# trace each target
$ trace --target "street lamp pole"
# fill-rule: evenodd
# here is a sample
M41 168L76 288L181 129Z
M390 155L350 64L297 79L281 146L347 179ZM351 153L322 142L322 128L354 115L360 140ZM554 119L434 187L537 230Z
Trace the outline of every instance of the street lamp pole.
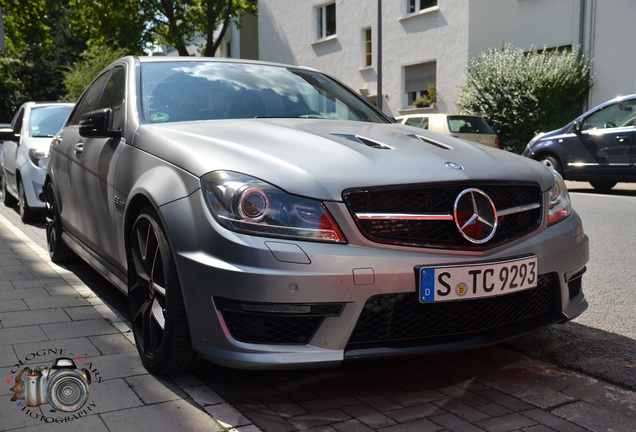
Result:
M382 0L378 0L377 13L378 11L377 36L377 89L376 104L379 110L383 109L382 82Z

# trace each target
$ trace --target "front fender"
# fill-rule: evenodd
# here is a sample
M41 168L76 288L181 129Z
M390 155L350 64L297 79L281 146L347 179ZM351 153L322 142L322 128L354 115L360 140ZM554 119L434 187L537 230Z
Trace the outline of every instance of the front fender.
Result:
M118 234L124 241L120 242L120 261L125 264L127 244L131 227L141 208L145 205L150 205L156 210L169 203L183 198L197 191L201 187L199 178L184 170L157 157L128 145L122 152L117 168L114 187L116 212L115 216ZM162 212L158 211L160 218Z

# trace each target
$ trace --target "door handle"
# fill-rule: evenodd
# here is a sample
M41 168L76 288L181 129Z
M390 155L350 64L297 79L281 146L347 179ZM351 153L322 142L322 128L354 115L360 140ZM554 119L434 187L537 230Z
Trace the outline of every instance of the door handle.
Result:
M616 139L619 143L623 143L628 140L629 136L625 135L618 135L617 137L616 135Z
M81 142L79 142L75 144L73 148L75 153L78 154L82 153L83 151L83 143Z

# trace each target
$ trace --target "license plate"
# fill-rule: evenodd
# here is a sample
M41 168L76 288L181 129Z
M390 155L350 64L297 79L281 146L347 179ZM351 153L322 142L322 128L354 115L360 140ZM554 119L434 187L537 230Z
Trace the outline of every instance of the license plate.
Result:
M509 294L520 291L535 288L537 284L537 257L530 257L521 259L476 265L462 265L442 267L420 267L418 273L419 277L418 284L420 303L474 299Z

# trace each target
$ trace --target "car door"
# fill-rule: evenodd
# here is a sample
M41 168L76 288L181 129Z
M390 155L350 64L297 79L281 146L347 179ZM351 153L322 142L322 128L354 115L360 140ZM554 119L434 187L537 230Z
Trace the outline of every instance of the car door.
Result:
M633 149L636 131L634 124L636 117L636 100L626 100L607 105L581 120L575 127L575 133L568 140L566 144L566 163L564 169L572 174L585 175L610 175L619 178L632 175L634 159L634 153Z
M74 191L75 187L85 189L74 175L78 172L78 144L82 144L82 138L79 133L79 121L82 115L94 109L104 89L108 75L104 73L93 81L78 100L65 125L51 143L50 171L55 174L54 181L56 185L58 206L63 226L77 238L82 238L78 215L84 210L82 203L75 203L76 195Z
M7 188L17 194L16 169L16 162L17 152L23 132L23 121L27 108L23 106L14 117L11 127L15 134L19 135L16 141L9 140L3 141L2 151L4 172Z
M81 240L103 258L114 264L117 260L118 242L114 220L114 199L113 186L118 154L125 142L124 138L94 137L83 137L78 134L75 138L73 156L74 162L71 166L70 174L73 185L72 191L77 210L77 222ZM124 130L125 118L126 72L124 66L116 66L105 74L103 90L96 101L93 110L108 108L112 109L112 123L109 129Z

